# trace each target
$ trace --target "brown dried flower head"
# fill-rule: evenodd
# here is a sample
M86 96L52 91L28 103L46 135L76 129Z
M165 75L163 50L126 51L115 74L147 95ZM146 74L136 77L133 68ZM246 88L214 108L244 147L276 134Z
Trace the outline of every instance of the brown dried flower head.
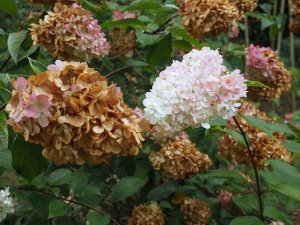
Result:
M66 62L56 61L56 65L50 65L46 71L37 75L30 76L27 81L23 78L18 78L14 84L15 88L11 99L7 105L6 110L10 115L9 123L15 131L23 134L26 140L33 143L40 144L44 147L43 153L44 157L59 165L64 164L82 164L89 161L95 164L103 162L107 163L114 156L118 156L137 155L144 139L140 122L141 121L127 105L123 101L122 91L114 85L108 85L106 79L93 69L88 67L86 63Z
M59 2L55 4L53 12L48 12L44 19L40 19L39 24L33 24L31 30L31 36L35 45L39 46L43 46L54 56L56 56L63 60L68 60L89 61L93 58L101 57L108 54L110 46L106 39L104 34L99 26L98 21L93 18L91 12L82 8L76 3L69 5L64 5Z
M239 11L240 19L243 19L245 15L245 13L250 12L255 10L257 6L257 1L255 0L229 0L230 4L234 4L238 9Z
M209 222L209 218L211 215L211 209L208 204L203 201L196 199L188 199L182 204L181 209L180 209L185 221L185 224L188 225L207 225Z
M152 202L148 204L143 204L136 207L132 210L131 217L127 220L127 225L161 225L165 224L164 215L160 208L159 207L156 202Z
M228 0L186 0L180 9L179 14L182 18L183 25L186 29L193 37L201 39L210 36L216 36L222 33L227 33L236 22L244 17L244 15L247 10L253 10L255 7L246 0L242 1Z
M155 169L161 171L163 175L167 178L171 178L175 180L190 178L198 173L205 172L212 166L212 162L208 155L205 154L198 151L194 144L188 139L178 138L163 145L159 152L149 154L149 159Z
M290 25L290 30L296 34L299 34L300 36L300 0L290 0L292 15L293 19L291 24Z
M288 150L281 142L286 138L280 133L274 131L272 139L268 135L257 128L252 127L245 119L238 116L237 119L242 128L246 133L249 138L250 142L250 148L256 162L259 167L264 167L267 160L272 159L280 159L289 162L291 161L291 154ZM228 158L232 158L233 162L239 163L250 164L251 162L247 149L229 134L225 134L218 142L218 148L221 155ZM272 119L266 116L266 114L258 109L252 104L247 102L243 102L241 108L241 112L242 114L256 117L267 122L272 122ZM235 123L229 119L229 127L233 129L237 130Z

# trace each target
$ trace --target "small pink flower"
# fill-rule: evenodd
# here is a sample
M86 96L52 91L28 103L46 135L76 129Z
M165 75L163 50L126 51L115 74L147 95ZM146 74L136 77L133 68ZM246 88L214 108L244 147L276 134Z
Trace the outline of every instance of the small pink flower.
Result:
M57 60L56 59L55 64L52 64L47 67L48 70L62 70L63 68L63 64L61 60Z
M26 89L27 85L27 80L23 77L18 77L15 83L16 85L16 89L21 92L22 92Z
M139 118L144 119L145 118L144 113L144 112L141 108L137 107L133 110L134 112Z
M231 193L227 191L222 190L217 197L217 198L220 204L221 203L223 205L225 205L229 203L230 202L231 202L232 197L232 193Z
M71 86L71 90L69 90L65 92L64 91L63 97L65 98L71 96L75 93L81 90L80 86L76 84L72 84Z
M265 53L269 48L262 47L258 46L254 46L252 43L247 49L246 47L246 57L247 65L255 68L262 69L266 69L269 63L269 59L270 58L266 57Z
M136 18L136 15L133 13L126 11L123 13L119 10L115 10L113 13L112 18L114 20L120 20L125 19Z
M29 99L29 102L26 104L24 112L24 115L29 118L38 118L44 113L48 111L51 105L50 101L48 96L44 95L37 95L33 93L32 93Z

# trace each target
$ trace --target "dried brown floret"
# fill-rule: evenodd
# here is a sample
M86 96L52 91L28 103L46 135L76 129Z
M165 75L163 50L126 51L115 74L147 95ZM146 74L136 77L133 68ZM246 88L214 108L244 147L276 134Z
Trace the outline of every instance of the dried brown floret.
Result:
M66 5L69 4L73 4L74 2L78 2L78 0L29 0L32 4L41 5L53 5L57 2L61 2L61 3Z
M168 143L164 144L160 151L156 153L152 153L149 155L149 159L156 170L160 170L165 177L170 178L176 180L189 178L201 172L205 172L212 166L212 162L208 155L205 154L198 151L193 143L188 139L178 139L174 141L169 141Z
M293 21L290 25L290 30L296 34L300 34L300 0L290 0L291 8L292 13Z
M159 207L156 202L152 202L148 204L143 204L136 207L132 210L131 217L127 220L127 225L161 225L165 224L164 215Z
M209 222L209 218L211 215L211 209L208 204L203 201L196 199L187 199L189 200L185 200L181 207L181 212L184 218L185 222L186 225L207 225Z

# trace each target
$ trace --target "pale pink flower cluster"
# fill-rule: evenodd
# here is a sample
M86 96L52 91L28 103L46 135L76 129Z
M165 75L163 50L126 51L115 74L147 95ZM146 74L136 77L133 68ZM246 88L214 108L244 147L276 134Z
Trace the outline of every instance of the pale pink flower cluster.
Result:
M257 46L255 46L252 44L247 48L246 49L246 60L247 66L251 66L258 69L266 70L269 63L269 58L266 54L266 51L271 51L271 49L269 48Z
M285 224L279 221L273 221L268 224L270 225L283 225Z
M146 93L146 97L143 103L145 107L145 116L151 124L157 124L161 135L168 136L172 136L189 126L197 127L202 126L205 128L210 128L210 120L220 117L227 119L235 115L240 105L239 101L242 97L246 97L247 88L244 77L238 69L230 73L223 64L223 59L218 50L212 50L206 46L202 50L194 50L183 56L182 62L174 61L171 66L162 71L154 83L151 91Z
M124 12L119 11L121 10L114 10L112 15L112 19L115 20L131 19L137 18L136 17L136 15L134 13L126 11Z
M10 104L8 104L6 109L10 112L9 115L10 119L8 120L8 124L12 125L13 124L18 124L21 129L25 123L29 128L28 134L38 134L40 131L40 127L47 127L49 123L48 119L51 114L49 110L51 103L51 99L45 94L39 93L39 89L34 90L30 93L29 87L26 79L22 77L18 77L14 85L15 85L18 100L16 99L18 103L16 107L14 107Z

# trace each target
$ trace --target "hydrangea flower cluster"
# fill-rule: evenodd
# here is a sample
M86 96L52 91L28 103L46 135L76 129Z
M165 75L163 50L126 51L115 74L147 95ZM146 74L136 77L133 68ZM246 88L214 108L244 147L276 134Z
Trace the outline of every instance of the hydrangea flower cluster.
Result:
M8 214L14 213L15 204L15 200L11 197L10 198L11 192L10 194L9 188L7 188L3 190L0 190L0 222L4 220Z
M278 53L269 48L251 45L246 49L246 52L247 76L252 80L259 81L271 88L270 89L266 88L251 87L249 90L249 97L254 100L271 100L280 97L284 93L288 91L291 85L291 75L287 70L284 65L280 60Z
M127 53L133 53L129 51L134 48L135 42L135 34L134 30L128 31L119 27L115 27L110 31L110 35L112 40L111 50L111 54L117 56L122 56L126 54ZM130 19L136 18L136 14L127 11L123 12L119 10L115 10L113 13L112 18L113 20L117 20Z
M97 20L92 17L92 13L89 11L84 9L76 3L69 5L64 5L59 2L55 4L53 12L48 12L44 19L39 21L39 24L33 24L31 30L31 35L35 45L39 46L43 45L51 53L63 60L70 60L89 61L93 58L105 56L109 53L110 46L105 37L105 35L102 31Z
M209 217L211 216L212 212L212 211L209 205L205 202L201 200L197 199L188 199L184 201L184 202L181 206L180 210L183 216L186 225L208 225L209 223Z
M263 132L259 129L251 126L243 117L237 116L236 118L238 122L249 138L250 142L250 148L255 160L258 167L263 168L265 167L265 162L270 159L276 159L283 160L287 162L291 162L292 158L291 154L288 150L281 142L287 138L278 132L274 132L272 139L267 134ZM226 135L219 139L218 146L220 153L223 157L231 158L233 162L243 164L250 164L251 162L250 158L245 147L236 140L235 138L228 134L224 134ZM241 106L240 111L243 115L253 116L267 122L271 122L274 121L270 118L263 112L258 109L252 104L248 102L243 102ZM237 130L237 126L232 119L228 120L228 124L231 129Z
M162 211L156 202L151 202L149 203L142 204L138 206L137 206L132 210L131 217L127 220L127 225L164 225L165 223L164 215Z
M183 25L187 30L193 37L201 39L210 36L216 36L222 33L227 33L231 28L235 24L244 17L247 11L253 11L257 5L255 0L244 0L240 1L234 0L187 0L183 3L181 0L181 8L179 14L182 18Z
M149 120L151 124L158 124L157 131L163 135L172 137L177 133L189 126L209 128L210 126L209 121L219 116L225 119L227 119L235 115L240 105L239 101L242 97L246 97L247 88L244 77L238 69L230 73L223 64L223 59L217 50L212 50L206 46L202 50L193 50L189 53L183 56L182 62L174 61L171 66L162 71L154 83L151 91L146 93L146 97L143 103L145 107L145 117Z
M212 162L208 155L201 152L197 150L196 146L188 138L184 132L180 136L176 137L176 141L170 141L162 146L159 152L155 153L154 152L149 155L149 159L153 166L155 170L160 170L165 178L170 178L174 180L186 179L190 178L194 176L198 173L205 172L212 166Z
M290 30L296 34L300 34L300 1L298 0L290 0L291 5L291 9L292 13L293 21L290 25Z
M74 2L78 2L78 0L29 0L32 4L39 5L53 5L57 2L61 2L61 3L66 5L69 4L73 4Z
M93 69L88 67L86 63L68 62L56 61L56 65L50 65L46 71L37 75L32 75L27 80L20 77L13 83L15 90L13 90L12 97L6 107L6 109L9 114L9 123L15 131L23 134L26 140L37 144L41 144L44 148L43 153L44 157L51 160L60 165L69 163L82 164L88 161L94 163L109 162L110 158L116 155L126 156L138 154L144 140L141 119L136 116L132 109L128 108L123 101L123 96L120 88L113 85L108 85L106 79Z

